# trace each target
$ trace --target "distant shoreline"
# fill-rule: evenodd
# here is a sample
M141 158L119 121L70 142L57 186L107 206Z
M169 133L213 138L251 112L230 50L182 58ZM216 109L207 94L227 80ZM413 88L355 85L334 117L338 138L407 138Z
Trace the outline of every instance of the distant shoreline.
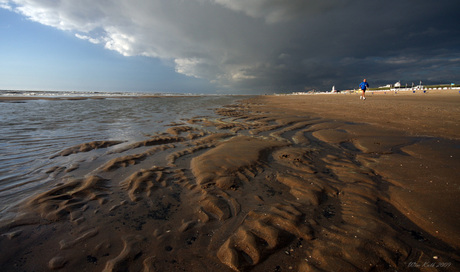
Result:
M59 97L37 96L0 96L0 101L15 101L36 100L79 100L98 99L105 99L112 98L116 99L123 98L145 98L160 97L162 96L157 96L151 95L153 96L77 96Z
M213 96L217 95L208 95L204 94L196 95L184 95L178 94L176 95L121 95L113 96L109 95L93 96L58 96L54 97L46 96L0 96L0 102L12 102L19 101L42 100L49 100L53 101L60 100L84 100L93 99L97 100L106 99L133 99L156 98L161 98L184 97L196 97ZM255 96L253 95L233 95L228 94L220 96L240 96L244 97Z

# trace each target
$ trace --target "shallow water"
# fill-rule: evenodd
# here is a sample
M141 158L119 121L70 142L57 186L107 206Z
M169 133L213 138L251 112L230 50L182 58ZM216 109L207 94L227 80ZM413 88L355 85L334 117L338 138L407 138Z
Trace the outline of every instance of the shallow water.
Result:
M228 96L205 96L201 97L169 97L147 98L117 98L74 100L29 100L18 102L0 102L0 212L3 212L19 201L34 193L40 186L48 182L50 178L45 171L56 165L56 160L63 158L51 159L53 155L69 147L88 142L103 140L111 140L132 142L145 139L148 135L163 132L167 125L197 116L214 116L213 108L232 103L242 97Z

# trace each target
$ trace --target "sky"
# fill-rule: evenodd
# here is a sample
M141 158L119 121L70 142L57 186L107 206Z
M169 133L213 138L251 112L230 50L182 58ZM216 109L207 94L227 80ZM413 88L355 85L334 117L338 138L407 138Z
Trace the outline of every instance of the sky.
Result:
M328 91L334 86L339 90L356 88L364 77L374 87L398 82L412 84L460 83L460 1L442 0L392 0L380 1L356 0L92 0L0 0L0 89L43 90L168 92L173 93L216 93L257 94L315 90Z

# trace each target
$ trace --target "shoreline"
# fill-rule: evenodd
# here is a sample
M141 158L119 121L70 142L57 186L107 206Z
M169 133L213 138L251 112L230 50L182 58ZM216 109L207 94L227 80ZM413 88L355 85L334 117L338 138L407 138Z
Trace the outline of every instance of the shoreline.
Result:
M427 263L442 266L447 270L460 267L459 212L458 188L460 155L458 129L460 95L429 95L425 96L393 96L375 95L362 102L356 95L268 96L259 96L217 109L218 118L197 117L170 125L164 133L153 135L147 140L124 145L115 141L107 142L97 141L64 149L57 157L80 158L78 164L53 168L46 172L55 180L44 189L16 208L17 217L0 222L0 247L11 249L0 255L0 264L8 270L21 269L107 271L123 270L166 271L185 269L189 271L266 271L287 270L360 271L409 270Z
M237 96L246 97L251 97L255 95L243 95L225 94L223 95L209 94L189 95L185 94L155 94L123 95L116 95L58 95L54 96L38 95L34 96L18 95L0 95L0 102L13 102L17 101L40 100L77 100L100 99L132 99L155 98L163 98L186 97L203 97L207 96L211 97L220 96L226 96L239 97Z
M20 101L37 100L83 100L96 99L94 100L103 99L133 99L154 98L177 97L200 97L199 95L195 96L169 95L165 96L159 95L147 95L133 96L129 95L127 96L63 96L57 97L35 96L34 97L28 96L0 96L0 102Z

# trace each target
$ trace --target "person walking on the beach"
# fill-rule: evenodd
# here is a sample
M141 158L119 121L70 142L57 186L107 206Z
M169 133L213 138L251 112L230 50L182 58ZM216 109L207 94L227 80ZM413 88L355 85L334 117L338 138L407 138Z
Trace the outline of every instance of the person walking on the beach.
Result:
M369 89L369 84L368 84L366 79L363 79L363 83L362 81L359 86L360 87L362 91L362 95L360 96L360 100L361 99L365 100L366 99L365 96L365 92L367 89L368 87Z

